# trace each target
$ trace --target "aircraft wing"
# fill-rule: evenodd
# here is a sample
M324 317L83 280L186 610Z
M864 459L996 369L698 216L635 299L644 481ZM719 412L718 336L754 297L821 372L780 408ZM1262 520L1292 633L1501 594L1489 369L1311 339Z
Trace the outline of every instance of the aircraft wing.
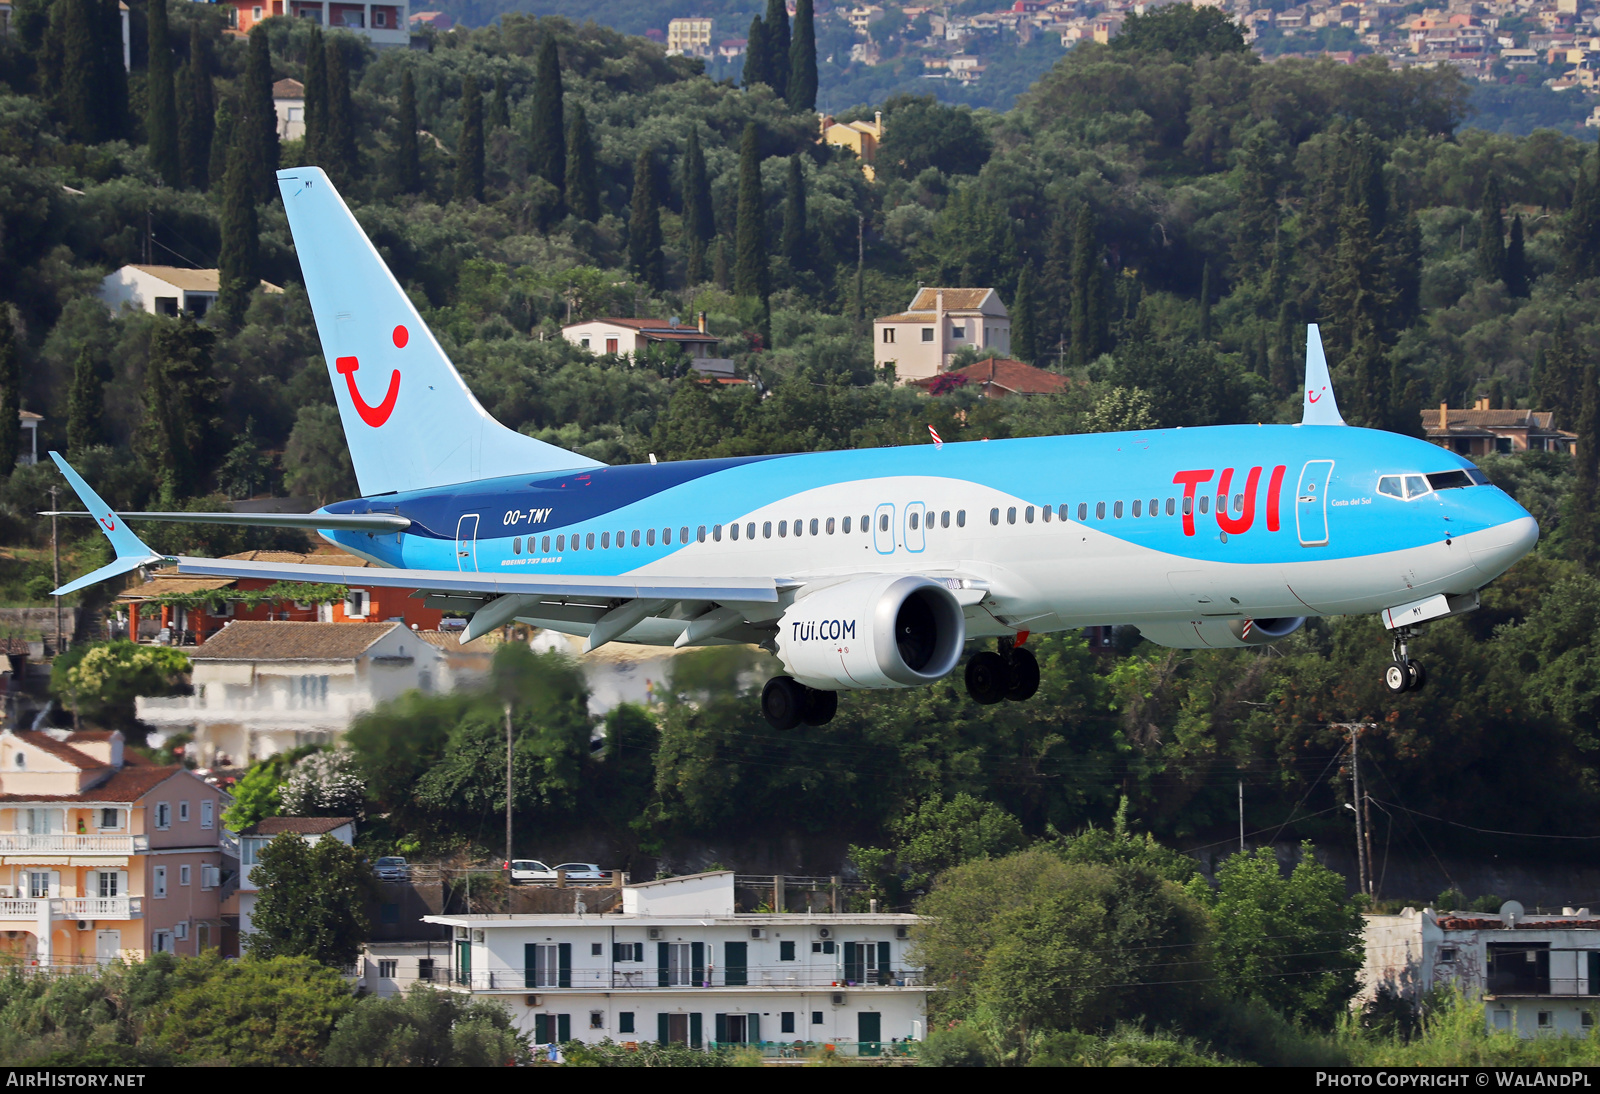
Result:
M212 512L177 512L125 512L118 514L125 520L148 520L168 522L302 529L308 530L333 529L388 534L404 531L413 523L407 518L393 514L337 514L323 513L301 514ZM96 514L82 511L43 511L40 516L88 517Z

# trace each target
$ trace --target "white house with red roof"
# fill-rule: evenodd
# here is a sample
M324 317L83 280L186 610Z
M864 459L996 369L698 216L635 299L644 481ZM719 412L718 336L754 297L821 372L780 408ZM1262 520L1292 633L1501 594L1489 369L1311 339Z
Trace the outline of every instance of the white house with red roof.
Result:
M220 896L231 867L226 861L220 814L231 798L179 765L156 766L125 750L120 732L0 731L0 922L0 960L45 966L143 959L153 951L195 955L221 942Z

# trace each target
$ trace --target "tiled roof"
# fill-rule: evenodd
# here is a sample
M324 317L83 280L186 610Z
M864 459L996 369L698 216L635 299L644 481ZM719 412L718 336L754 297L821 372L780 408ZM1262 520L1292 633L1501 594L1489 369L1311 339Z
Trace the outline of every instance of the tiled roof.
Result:
M277 80L272 86L272 95L274 99L303 99L305 95L305 87L300 81L290 78Z
M132 268L139 270L183 290L201 292L220 292L219 272L217 269L190 269L159 265L132 264Z
M945 377L961 376L969 383L995 387L1007 392L1022 394L1053 394L1065 390L1071 383L1069 378L1012 359L991 358L960 369L951 370L942 374L913 381L917 386L928 387Z
M168 779L186 770L181 765L159 766L129 762L106 781L85 791L67 795L13 794L0 794L0 802L12 801L109 802L130 803L136 801Z
M67 743L80 742L98 742L111 740L115 731L75 731L68 734L66 738Z
M1442 914L1437 917L1437 925L1443 930L1549 930L1600 929L1600 919L1581 919L1554 917L1539 917L1519 919L1515 924L1508 924L1501 916L1459 916Z
M1551 429L1555 413L1517 409L1493 410L1448 409L1446 413L1449 427L1464 426ZM1437 408L1421 411L1423 423L1438 427L1440 412Z
M179 595L228 588L235 584L235 579L179 575L175 566L151 571L150 581L126 589L118 598L118 602L143 601L166 595ZM364 568L374 565L368 560L335 549L310 553L262 550L254 550L223 556L229 560L256 561L301 565L319 565Z
M200 646L187 652L193 661L223 660L238 661L331 661L356 659L381 639L403 625L399 623L254 621L240 620L226 626Z
M108 766L106 762L80 751L42 731L22 730L13 730L13 735L17 740L40 750L81 770L91 770Z
M714 343L720 341L716 336L701 331L693 324L681 324L674 328L669 320L656 318L634 318L600 317L586 322L598 322L632 329L649 337L680 341ZM566 329L586 324L570 324Z
M908 311L931 311L936 307L939 292L942 291L945 310L975 310L981 308L987 298L994 290L990 288L945 288L941 290L933 287L925 287L920 289L914 300L908 307Z
M287 833L306 835L326 835L345 825L354 824L354 818L343 817L310 818L290 817L267 817L238 833L243 836L274 836Z
M0 655L7 656L28 656L30 652L28 639L19 637L0 638Z
M433 646L450 651L491 654L493 650L493 644L483 641L483 636L470 643L463 644L460 640L461 631L419 630L414 632L414 636Z

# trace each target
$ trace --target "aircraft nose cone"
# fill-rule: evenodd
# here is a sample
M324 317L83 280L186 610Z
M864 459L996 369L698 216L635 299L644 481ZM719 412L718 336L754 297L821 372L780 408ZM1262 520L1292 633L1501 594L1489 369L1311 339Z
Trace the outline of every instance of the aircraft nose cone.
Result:
M1492 579L1503 573L1513 564L1533 549L1539 537L1539 527L1532 515L1511 520L1483 531L1470 538L1468 549L1475 566L1488 578Z

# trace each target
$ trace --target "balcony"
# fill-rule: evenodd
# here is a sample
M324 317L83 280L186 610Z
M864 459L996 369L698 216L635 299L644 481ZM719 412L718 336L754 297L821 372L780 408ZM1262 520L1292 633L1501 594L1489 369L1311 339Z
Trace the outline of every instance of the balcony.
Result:
M805 988L921 989L923 985L922 970L865 970L857 973L862 979L845 979L838 969L816 968L771 969L752 967L746 970L700 969L700 980L691 980L688 970L668 970L664 977L659 969L653 967L634 969L572 969L568 985L546 984L537 972L513 968L436 974L440 980L449 979L455 986L482 991L563 991L586 992L614 990L693 990L697 988L779 990Z
M0 833L0 854L57 855L114 855L125 856L146 852L148 848L148 835L92 835Z
M100 898L95 897L41 899L25 898L0 898L0 920L11 921L23 920L35 921L40 918L44 905L49 904L51 919L106 920L129 920L142 918L142 899L127 897Z

